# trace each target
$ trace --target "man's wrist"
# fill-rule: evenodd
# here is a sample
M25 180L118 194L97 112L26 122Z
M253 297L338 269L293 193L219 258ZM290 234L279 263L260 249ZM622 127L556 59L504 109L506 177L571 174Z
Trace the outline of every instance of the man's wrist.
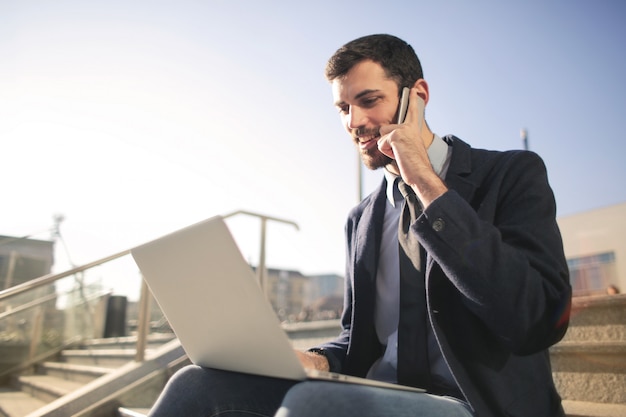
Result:
M325 354L321 350L317 349L313 349L305 352L305 353L310 359L312 363L314 368L321 371L330 371L330 366L328 360Z
M340 372L341 368L341 365L339 361L333 354L333 353L323 348L311 348L306 352L319 357L324 361L329 371L334 372Z
M446 184L436 175L428 181L423 181L418 185L414 189L422 205L423 209L425 209L435 200L448 191Z

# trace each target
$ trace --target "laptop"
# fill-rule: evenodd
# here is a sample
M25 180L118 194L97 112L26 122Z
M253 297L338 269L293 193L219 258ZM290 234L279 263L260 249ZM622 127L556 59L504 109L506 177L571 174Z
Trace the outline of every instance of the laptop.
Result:
M270 304L266 299L251 267L245 260L222 217L216 216L131 249L131 253L152 293L189 358L194 364L210 368L294 380L317 379L355 383L388 388L425 392L421 389L339 374L305 369L299 360L290 342Z

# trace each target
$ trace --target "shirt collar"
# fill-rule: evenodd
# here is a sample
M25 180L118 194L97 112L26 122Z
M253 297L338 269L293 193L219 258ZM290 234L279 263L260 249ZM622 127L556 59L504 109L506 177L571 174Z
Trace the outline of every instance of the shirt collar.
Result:
M427 150L428 156L434 171L439 177L443 178L449 157L449 145L436 134L434 134L432 143ZM403 199L396 186L395 183L398 176L390 172L385 167L384 172L385 177L387 180L386 195L389 202L395 207L396 205L396 201L400 201Z

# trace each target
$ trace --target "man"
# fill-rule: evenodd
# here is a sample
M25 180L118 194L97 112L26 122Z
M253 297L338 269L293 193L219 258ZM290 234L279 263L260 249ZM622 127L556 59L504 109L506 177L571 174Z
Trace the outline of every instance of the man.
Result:
M373 35L354 40L340 48L329 61L325 72L344 125L360 150L364 163L371 169L384 168L384 178L380 188L364 199L350 214L346 225L347 243L346 289L341 334L333 341L299 355L305 366L427 388L428 394L319 382L298 383L233 374L191 367L173 377L153 412L156 417L175 410L181 415L235 415L274 415L278 417L348 416L563 416L563 409L552 380L548 348L562 338L567 328L571 293L561 239L555 219L555 203L543 162L535 153L522 151L500 152L476 150L454 136L438 137L423 120L423 107L429 100L429 89L412 46L390 35ZM403 87L410 88L408 111L404 123L398 124L398 103ZM417 315L407 323L404 318L410 308L424 311L425 317ZM413 268L407 278L406 268Z

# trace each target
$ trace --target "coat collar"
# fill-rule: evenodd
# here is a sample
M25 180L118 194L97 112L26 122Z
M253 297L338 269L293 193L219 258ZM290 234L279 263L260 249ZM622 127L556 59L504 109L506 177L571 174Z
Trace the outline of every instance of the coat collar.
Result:
M456 137L451 135L441 138L452 147L451 159L445 181L448 188L456 191L461 197L467 201L471 200L475 192L477 185L471 179L472 168L471 149L469 145Z
M369 276L370 280L365 280L361 282L374 282L377 269L377 264L380 246L386 202L386 193L387 179L384 177L380 187L376 190L362 202L362 213L356 226L355 241L355 252L356 257L354 260L355 274L362 277ZM468 144L453 136L446 136L442 138L448 145L452 146L452 154L445 181L448 188L454 190L467 201L471 200L477 187L471 179L470 175L472 171L471 148Z

